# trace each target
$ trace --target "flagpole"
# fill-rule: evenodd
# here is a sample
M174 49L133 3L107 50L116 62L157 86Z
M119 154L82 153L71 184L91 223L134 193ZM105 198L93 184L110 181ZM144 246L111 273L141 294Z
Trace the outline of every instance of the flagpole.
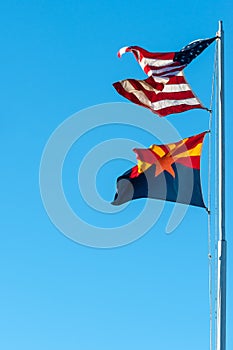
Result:
M217 91L218 97L218 146L218 230L219 234L218 238L217 279L217 315L216 350L226 350L226 269L227 247L225 232L225 134L224 111L224 34L222 21L219 21L218 42L217 41L218 49L218 84Z

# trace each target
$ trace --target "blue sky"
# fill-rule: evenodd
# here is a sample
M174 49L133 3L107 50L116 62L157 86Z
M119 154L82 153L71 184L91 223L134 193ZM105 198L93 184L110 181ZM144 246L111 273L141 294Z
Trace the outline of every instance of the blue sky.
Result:
M140 79L145 76L130 53L117 59L117 50L126 45L139 45L151 51L176 51L195 39L214 36L218 28L218 20L222 18L225 30L226 76L226 183L227 187L226 222L229 255L228 264L228 291L227 340L228 348L232 347L230 336L233 320L231 312L233 284L231 278L233 244L231 236L232 226L230 221L232 184L230 180L233 175L230 151L232 147L230 113L232 109L231 103L232 48L230 39L233 31L230 2L204 1L156 2L124 1L33 1L3 1L0 6L1 52L1 162L1 224L2 243L0 249L1 274L0 303L1 314L0 323L0 347L5 350L54 349L58 350L175 349L207 349L209 341L208 257L207 216L203 209L189 208L181 223L172 234L166 234L165 229L174 205L166 202L157 221L146 234L132 243L118 248L106 249L91 248L77 243L66 237L53 225L42 203L39 185L39 172L42 153L49 138L58 126L74 114L96 105L126 101L116 93L111 84L115 81L131 77ZM97 145L105 141L119 138L142 143L147 147L154 142L154 136L132 125L109 125L106 113L104 126L100 126L83 135L71 148L64 162L63 185L66 197L74 212L91 225L103 227L114 227L135 219L143 208L145 201L134 202L122 212L110 214L99 213L88 206L81 197L77 178L78 170L83 158ZM214 50L214 44L184 70L189 82L203 103L208 106L210 100ZM208 113L196 110L166 118L165 125L171 125L183 138L208 129ZM97 172L96 183L97 189L104 200L111 201L114 195L116 177L131 166L129 160L115 160L104 165ZM204 195L207 200L207 166L208 138L203 149L202 176ZM139 107L132 106L132 110L153 122L157 117ZM95 120L95 109L91 109L90 116ZM162 208L154 201L155 212ZM132 149L126 149L126 157L130 157ZM216 179L212 176L212 189ZM112 104L112 114L116 113Z

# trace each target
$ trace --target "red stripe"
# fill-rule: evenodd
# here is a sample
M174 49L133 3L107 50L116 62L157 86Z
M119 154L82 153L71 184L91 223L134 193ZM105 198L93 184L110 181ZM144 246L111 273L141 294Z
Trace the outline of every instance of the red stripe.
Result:
M164 84L163 83L159 83L154 80L153 77L150 77L142 81L134 79L127 79L127 80L135 89L139 91L143 91L145 94L149 92L155 95L157 95L156 94L156 90L161 91L163 90L164 86ZM142 83L140 82L144 82L147 84L152 88L155 90L153 93L153 91L149 91L143 87Z
M171 77L167 83L167 85L183 84L187 84L187 83L183 75L178 75Z
M182 100L186 99L195 98L195 97L191 90L187 90L189 91L171 92L168 93L164 92L160 92L157 94L153 93L153 95L151 98L151 102L156 102L166 100Z
M172 77L171 77L167 83L167 85L183 84L187 84L187 80L186 82L184 75L177 75Z
M150 67L146 65L143 70L144 70L144 71L148 76L148 73L152 70L149 68Z
M154 111L151 109L153 113L155 113L159 115L160 117L164 117L170 114L182 113L183 112L194 109L202 109L204 108L200 105L191 105L181 104L183 105L176 106L172 106L161 109L158 111Z
M146 50L140 47L136 46L129 46L126 51L129 52L133 52L137 60L138 55L137 57L134 52L137 51L141 54L142 57L153 59L168 60L173 60L175 53L174 52L164 53L157 53L149 52Z

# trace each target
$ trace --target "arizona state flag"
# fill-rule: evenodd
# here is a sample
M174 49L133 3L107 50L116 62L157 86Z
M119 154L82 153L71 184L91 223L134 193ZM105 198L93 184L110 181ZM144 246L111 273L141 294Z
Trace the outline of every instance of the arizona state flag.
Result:
M138 164L126 172L117 179L117 192L112 205L119 205L134 199L143 198L152 198L181 203L202 207L205 207L201 190L200 173L200 158L204 137L207 132L186 138L178 142L164 145L153 145L148 149L133 149L137 156Z

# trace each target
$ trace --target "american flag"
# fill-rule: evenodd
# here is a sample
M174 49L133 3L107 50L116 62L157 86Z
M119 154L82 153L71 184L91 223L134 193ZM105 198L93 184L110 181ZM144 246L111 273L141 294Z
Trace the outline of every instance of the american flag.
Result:
M146 80L127 79L114 83L113 85L117 92L129 100L137 104L148 108L153 112L162 117L166 116L170 114L183 112L195 108L206 109L192 91L182 72L185 67L217 38L215 38L197 40L190 43L178 52L162 53L151 53L137 46L125 47L119 50L118 55L120 57L126 52L132 52L140 65L144 71L149 76Z
M165 83L171 77L177 74L185 68L188 64L208 47L216 38L217 37L212 38L195 40L183 48L179 52L157 53L152 53L138 46L130 46L121 48L118 52L118 57L120 57L126 52L132 52L143 70L148 76L152 76L156 81Z
M179 72L176 76L171 77L165 85L154 81L155 80L151 77L144 80L127 79L114 83L113 85L117 92L132 102L141 106L149 108L152 112L157 114L162 117L175 113L179 113L196 108L206 109L192 91L191 88L185 78L183 72Z

